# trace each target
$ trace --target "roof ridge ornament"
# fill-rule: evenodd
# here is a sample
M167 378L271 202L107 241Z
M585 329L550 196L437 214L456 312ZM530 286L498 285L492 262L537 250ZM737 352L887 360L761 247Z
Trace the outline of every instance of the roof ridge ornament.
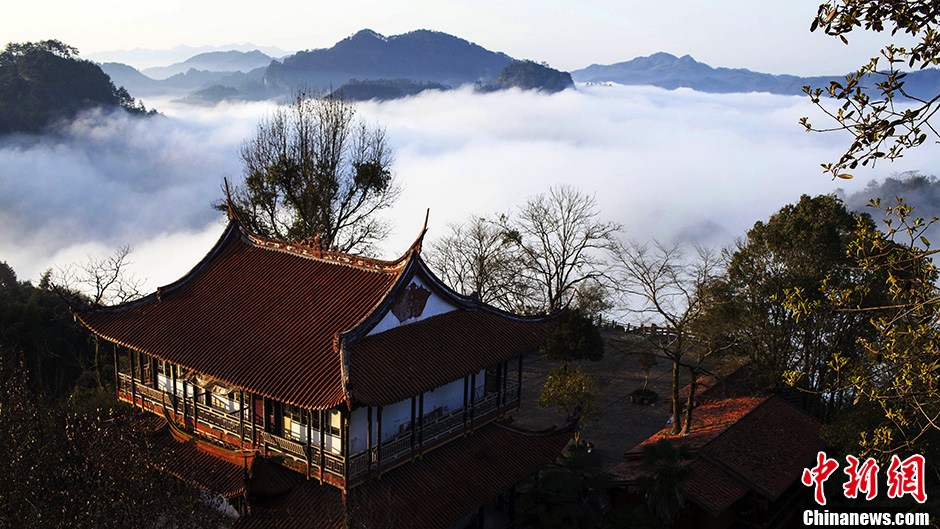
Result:
M422 250L423 240L426 233L428 229L428 224L430 208L427 208L424 223L422 229L417 238L413 243L409 249L409 254L412 250L415 253L420 254Z
M242 231L247 231L245 223L243 222L238 213L238 209L233 198L233 190L227 178L228 177L223 177L227 217L230 222L234 222Z

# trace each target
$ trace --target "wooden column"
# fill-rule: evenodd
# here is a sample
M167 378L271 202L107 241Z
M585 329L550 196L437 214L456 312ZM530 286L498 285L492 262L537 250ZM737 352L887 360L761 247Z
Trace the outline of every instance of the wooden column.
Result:
M367 470L366 474L369 475L372 469L373 430L372 405L367 406L367 457Z
M412 459L414 458L416 445L415 441L416 423L416 398L414 395L411 400L411 410L410 433L409 437L410 442L411 454Z
M347 482L349 474L349 415L346 409L341 407L340 409L341 425L340 431L341 443L341 454L343 458L343 471L344 487L349 484Z
M320 482L323 483L325 460L325 437L327 428L324 422L324 410L319 410L320 443L320 465L319 463L320 471Z
M187 423L188 415L187 411L188 405L188 384L185 379L183 382L183 394L182 398L183 418L183 424L185 429Z
M248 410L249 416L249 422L251 429L250 440L250 444L253 448L256 444L255 407L255 396L249 392L246 392L246 396L249 404Z
M194 432L198 429L198 418L199 416L198 409L199 387L193 384L193 428Z
M462 420L465 434L466 433L468 420L468 405L469 399L468 392L469 376L464 376L463 393Z
M377 472L380 478L381 476L382 446L382 416L383 406L379 406L377 410L377 439L376 460Z
M522 379L523 369L523 357L521 354L518 359L517 387L517 406L521 406Z
M172 376L172 391L171 391L173 407L174 420L178 420L177 417L177 404L178 400L177 395L177 380L178 366L174 364L171 364Z
M419 425L418 432L418 453L420 456L423 452L424 428L424 394L423 392L419 395L418 402L418 421Z
M502 398L502 407L505 407L508 401L508 394L507 396L508 388L508 360L503 362L501 369L501 376Z
M240 445L243 449L244 445L244 435L245 431L244 422L244 413L245 409L244 398L244 390L238 390L239 398L239 404L238 408L239 414L239 433Z
M308 481L311 476L310 472L311 468L311 438L312 410L302 410L306 415L306 448L305 452L306 458L307 476Z
M475 386L476 374L475 372L471 374L470 389L470 423L469 427L472 432L474 422L475 408Z
M136 384L135 380L136 376L135 367L135 351L130 349L130 372L131 390L132 404L136 407Z
M118 355L117 350L118 346L112 342L112 347L114 363L114 377L116 392L120 390L120 381L119 372Z
M503 381L504 377L502 372L503 364L501 363L496 365L496 384L497 394L496 407L497 413L502 406L503 390Z
M262 427L261 431L263 433L268 431L268 401L267 397L262 396ZM262 442L261 444L264 455L267 455L267 443L263 441L264 437L262 434Z

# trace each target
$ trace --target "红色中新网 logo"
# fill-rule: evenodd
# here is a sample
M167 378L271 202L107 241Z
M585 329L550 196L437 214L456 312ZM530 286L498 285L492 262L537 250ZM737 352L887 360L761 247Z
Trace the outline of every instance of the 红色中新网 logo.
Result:
M894 454L886 471L888 498L900 498L906 495L913 497L918 503L926 502L925 479L925 459L923 455L916 454L902 460ZM878 496L878 474L881 469L876 461L871 458L862 461L850 455L846 457L847 464L843 471L847 478L843 485L843 492L846 498L856 498L863 494L868 501ZM820 451L817 455L817 464L813 468L804 468L801 481L806 486L814 487L815 501L823 507L827 502L823 485L840 467L838 460L828 458L825 452Z

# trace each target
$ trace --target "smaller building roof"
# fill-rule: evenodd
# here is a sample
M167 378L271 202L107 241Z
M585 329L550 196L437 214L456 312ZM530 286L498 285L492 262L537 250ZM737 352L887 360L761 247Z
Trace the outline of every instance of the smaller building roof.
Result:
M689 464L692 473L683 484L691 500L706 511L716 515L731 506L749 492L753 491L771 501L778 499L801 475L802 469L811 464L817 452L825 447L820 436L821 423L777 396L739 397L710 402L694 409L692 428L688 435L672 435L669 426L627 451L624 461L611 471L618 480L627 483L634 482L645 473L642 463L643 448L664 439L688 449L693 457Z
M444 529L479 508L558 457L570 438L570 431L558 430L541 433L525 432L497 423L491 423L475 431L472 435L455 440L422 456L420 460L396 468L347 492L345 499L341 490L298 477L296 487L283 496L254 504L250 515L238 521L237 529L345 528L356 523L366 527L408 527L416 529Z
M245 494L248 474L248 457L240 464L217 457L213 450L206 450L207 446L194 439L186 441L174 436L169 424L163 417L147 413L138 413L134 418L134 422L140 430L147 432L148 445L155 454L153 461L157 462L160 470L203 491L229 498Z
M444 384L479 370L485 366L491 366L537 349L547 338L558 324L552 320L534 321L505 317L483 310L456 310L377 334L368 336L351 346L350 363L351 380L348 388L355 401L361 404L374 405L398 401ZM388 373L398 373L397 378L390 377Z

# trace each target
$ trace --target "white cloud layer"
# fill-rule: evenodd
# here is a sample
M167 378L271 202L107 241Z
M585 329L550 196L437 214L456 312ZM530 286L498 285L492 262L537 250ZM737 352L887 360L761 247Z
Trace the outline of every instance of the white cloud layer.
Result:
M569 184L595 195L605 218L624 224L624 239L686 239L726 245L758 221L801 195L830 192L837 186L819 171L819 163L834 157L842 143L834 136L805 134L796 121L812 111L802 98L759 94L715 95L641 87L583 86L577 91L543 95L513 91L483 95L464 90L424 95L394 102L362 104L362 116L386 126L396 152L395 174L404 192L389 217L396 229L385 245L385 256L397 256L419 232L426 207L431 209L429 238L443 234L446 224L476 214L510 211L528 197L557 184ZM271 108L265 104L223 106L213 109L174 106L167 102L147 102L165 112L164 118L142 119L119 115L89 114L54 136L6 139L0 143L0 259L9 262L22 278L36 279L46 268L81 260L88 254L105 255L122 244L132 245L135 275L147 279L147 290L179 278L207 252L222 229L220 214L209 206L221 196L221 178L239 175L238 147L253 131L259 117ZM937 174L938 154L928 146L897 162L859 173L855 182L838 182L848 191L861 189L870 177L914 169Z

